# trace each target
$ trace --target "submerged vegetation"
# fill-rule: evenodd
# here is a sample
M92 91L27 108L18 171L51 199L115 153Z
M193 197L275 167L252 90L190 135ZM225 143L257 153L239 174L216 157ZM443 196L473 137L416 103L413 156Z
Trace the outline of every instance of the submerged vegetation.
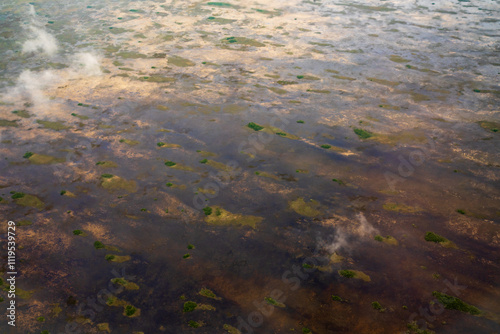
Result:
M353 129L353 130L356 135L358 135L359 138L363 139L367 139L373 136L374 135L370 132L362 129L356 128Z
M351 278L355 276L355 273L353 271L349 270L340 270L339 273L341 276L348 278Z
M221 297L216 296L216 294L212 291L206 288L202 288L199 292L199 294L205 297L217 300L221 300Z
M188 301L184 303L183 308L183 312L188 313L186 312L191 312L195 310L197 306L197 303L192 301Z
M269 304L277 307L284 308L285 306L286 305L270 297L265 297L265 301Z
M371 303L372 307L376 310L381 311L379 312L384 312L386 309L382 307L382 306L379 302L375 301Z
M265 128L253 122L251 122L247 124L248 127L256 131L259 131Z
M376 241L383 242L390 245L394 245L396 246L398 245L398 241L393 237L389 235L385 237L383 237L380 235L376 235L374 238Z
M439 235L433 232L432 232L428 231L430 232L426 232L424 239L429 242L432 242L437 243L445 247L450 248L457 248L455 244L446 238Z
M204 210L206 216L205 220L209 225L230 226L248 226L256 230L257 225L264 219L262 217L232 213L220 207L216 207L212 208L207 206ZM215 208L215 215L213 210Z
M370 276L366 274L361 271L355 270L339 270L338 272L340 276L347 278L353 278L362 280L366 282L370 282L371 280Z
M301 215L309 217L313 217L317 216L321 214L320 208L320 204L318 201L311 199L310 200L306 202L303 198L300 197L293 201L289 202L289 205L292 210Z
M455 310L471 314L472 315L478 315L482 313L477 307L467 304L457 297L450 296L435 290L432 294L446 309Z
M171 161L166 161L165 164L166 166L171 167L175 166L176 164L175 162Z
M439 243L448 241L447 239L433 232L427 232L425 235L425 240L431 242Z

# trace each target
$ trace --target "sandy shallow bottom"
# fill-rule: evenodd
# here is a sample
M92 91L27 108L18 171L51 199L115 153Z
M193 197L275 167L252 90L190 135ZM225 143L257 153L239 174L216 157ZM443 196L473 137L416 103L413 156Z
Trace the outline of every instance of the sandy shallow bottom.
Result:
M3 317L0 333L224 333L500 333L500 172L499 2L295 1L212 2L200 1L4 1L0 4L0 204L3 259L7 259L7 221L16 221L17 265L16 328L11 327ZM2 267L2 306L8 307L7 265Z

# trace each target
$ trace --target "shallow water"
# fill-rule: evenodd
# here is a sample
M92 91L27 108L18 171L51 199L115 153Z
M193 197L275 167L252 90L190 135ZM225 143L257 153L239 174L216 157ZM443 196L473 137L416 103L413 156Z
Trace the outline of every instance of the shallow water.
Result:
M249 333L401 333L427 329L439 333L492 333L500 330L499 128L499 2L364 1L354 2L307 1L201 2L175 1L45 1L29 2L16 0L0 4L0 143L2 241L7 239L7 220L17 221L18 288L16 329L1 321L1 333L62 333L71 326L83 333L105 332L107 323L111 333L236 333L229 325ZM479 316L440 307L432 291L446 293L480 309ZM119 291L110 281L117 275L137 284L140 289ZM342 277L338 270L356 270L370 276L368 280ZM426 232L433 232L451 241L440 243L425 241ZM121 263L106 260L107 253L131 258ZM186 301L198 302L198 310L182 312ZM124 302L115 307L105 304L112 296L105 289ZM126 304L139 309L131 318L123 314ZM220 300L198 294L201 288L210 289ZM270 306L264 298L272 297L285 307ZM95 249L94 241L100 241L109 249ZM10 302L4 290L2 306ZM371 306L377 300L384 312ZM213 208L208 216L203 207Z

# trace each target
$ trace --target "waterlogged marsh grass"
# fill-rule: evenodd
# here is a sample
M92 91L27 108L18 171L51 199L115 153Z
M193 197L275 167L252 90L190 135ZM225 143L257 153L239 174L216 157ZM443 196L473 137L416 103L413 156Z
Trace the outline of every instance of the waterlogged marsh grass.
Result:
M317 216L321 214L320 207L320 203L317 201L313 199L307 200L307 201L302 198L297 198L296 200L289 202L289 207L294 211L299 214L303 216L309 217L313 217Z
M263 218L261 217L250 215L245 215L236 213L232 213L220 207L216 206L212 208L208 207L204 209L205 215L205 220L209 225L224 226L248 226L254 229L257 229L258 224L262 222Z

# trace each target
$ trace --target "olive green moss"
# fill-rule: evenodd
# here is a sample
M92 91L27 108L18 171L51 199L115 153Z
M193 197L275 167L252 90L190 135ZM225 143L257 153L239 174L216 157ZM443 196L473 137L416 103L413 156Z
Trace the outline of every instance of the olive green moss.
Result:
M191 312L195 310L197 306L197 303L192 301L188 301L184 303L183 308L183 312L188 313L186 312Z
M443 304L446 309L456 310L473 315L478 315L482 312L476 307L468 304L464 302L460 299L456 297L450 296L443 293L437 292L439 291L435 291L431 294L442 304Z
M355 134L359 136L359 138L363 139L367 139L373 136L374 135L370 132L362 129L356 128L353 129L353 130Z
M285 304L282 303L270 297L266 297L264 298L267 303L274 306L282 308L285 308Z

